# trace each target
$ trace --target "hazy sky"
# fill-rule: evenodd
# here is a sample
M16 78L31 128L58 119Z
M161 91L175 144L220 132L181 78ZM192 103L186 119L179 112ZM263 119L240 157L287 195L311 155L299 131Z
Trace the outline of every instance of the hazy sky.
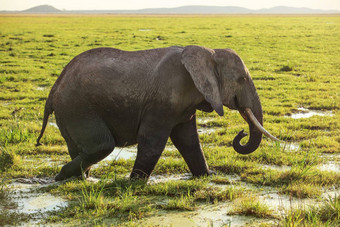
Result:
M120 0L122 1L114 0L42 0L0 0L0 10L24 10L35 6L49 4L59 9L74 10L83 10L87 9L91 10L95 9L100 10L134 9L136 9L166 7L176 7L186 5L206 5L229 6L239 6L251 9L270 8L270 7L279 6L306 7L314 9L327 9L340 10L340 0Z

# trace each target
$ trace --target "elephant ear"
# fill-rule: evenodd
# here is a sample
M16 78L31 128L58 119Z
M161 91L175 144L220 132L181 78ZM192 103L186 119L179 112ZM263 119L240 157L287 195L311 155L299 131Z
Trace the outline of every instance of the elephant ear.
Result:
M215 53L213 50L198 46L188 46L183 49L181 61L191 76L193 80L196 87L199 91L204 97L206 101L210 103L213 109L222 117L224 113L219 88L218 82L214 72L215 61L213 56Z

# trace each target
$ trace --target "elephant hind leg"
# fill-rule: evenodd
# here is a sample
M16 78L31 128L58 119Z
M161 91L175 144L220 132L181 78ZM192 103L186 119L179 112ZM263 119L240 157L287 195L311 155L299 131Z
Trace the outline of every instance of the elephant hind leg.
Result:
M58 121L58 117L57 119L58 125L60 131L66 142L69 154L72 160L73 160L78 157L78 156L81 151L81 150L72 139L70 135L62 123ZM87 171L85 173L85 177L88 178L90 174L90 166ZM81 174L79 173L78 175L80 176ZM62 178L61 176L60 174L60 178ZM73 165L75 165L74 163Z
M84 172L87 176L88 175L90 167L94 164L100 161L109 155L113 150L115 146L115 141L111 133L104 122L100 118L91 117L91 121L81 122L72 122L67 129L68 136L64 137L67 143L72 161L63 166L60 172L56 177L56 181L63 180L73 176L82 176Z

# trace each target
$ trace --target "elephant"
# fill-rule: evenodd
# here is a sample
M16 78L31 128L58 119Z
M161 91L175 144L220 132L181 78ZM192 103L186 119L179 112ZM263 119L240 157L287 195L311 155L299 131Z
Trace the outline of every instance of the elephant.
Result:
M129 179L148 179L163 151L169 137L184 159L193 176L209 175L214 171L210 171L200 145L196 123L196 111L215 112L220 116L224 115L223 105L233 110L238 110L240 114L248 124L250 134L247 144L241 145L240 140L247 135L243 130L233 139L233 149L240 154L248 154L253 152L259 147L263 134L274 140L278 140L263 128L263 117L261 103L249 72L241 58L231 49L211 49L201 46L190 45L185 47L176 46L146 50L134 51L125 51L113 48L102 47L86 51L73 58L63 70L53 86L46 101L42 128L36 144L38 146L46 128L49 116L54 112L56 121L61 134L66 142L71 161L62 167L60 172L55 178L56 182L75 176L84 176L89 170L92 165L102 160L110 154L115 147L122 147L137 144L137 156Z

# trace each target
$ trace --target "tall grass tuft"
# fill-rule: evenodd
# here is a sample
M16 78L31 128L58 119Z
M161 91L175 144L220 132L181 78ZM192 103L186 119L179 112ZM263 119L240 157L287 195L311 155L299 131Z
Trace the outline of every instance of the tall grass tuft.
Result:
M106 207L105 202L105 200L103 196L103 190L105 186L105 184L103 184L103 186L99 188L95 188L95 185L91 184L92 185L88 188L86 187L87 183L85 181L83 184L81 196L79 200L80 206L82 210L86 210L91 209L98 210L102 209Z
M315 206L308 208L291 209L285 217L281 221L281 226L287 227L300 226L340 226L340 201L338 196L333 197L335 198L330 197L320 206Z
M190 210L190 211L195 209L194 199L195 199L190 192L189 190L188 193L186 195L182 195L179 197L174 198L169 200L167 205L162 206L163 209L170 210Z
M251 197L245 197L235 201L237 203L233 210L227 214L233 214L251 216L257 217L261 218L272 217L272 212L266 204L262 203L254 196L249 196Z
M318 216L319 215L321 220L323 221L327 221L330 220L340 225L340 197L336 195L335 196L334 198L330 197L328 199L326 203L322 206L320 208L318 212Z
M0 173L3 172L7 171L9 169L13 166L18 165L20 162L20 157L12 152L7 151L5 148L0 147Z
M0 141L4 141L3 144L5 146L12 144L16 144L22 142L27 142L31 141L35 138L35 134L31 133L27 128L23 127L18 123L20 122L14 122L16 123L9 124L8 127L0 129Z

